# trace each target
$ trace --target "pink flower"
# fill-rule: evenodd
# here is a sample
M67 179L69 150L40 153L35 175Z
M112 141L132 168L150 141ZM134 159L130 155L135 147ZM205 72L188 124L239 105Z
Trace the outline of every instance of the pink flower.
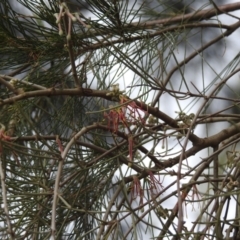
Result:
M118 107L118 108L109 110L109 113L104 112L104 117L106 118L108 122L108 127L110 131L112 128L115 133L118 130L119 122L122 122L126 127L127 125L125 115L124 109L122 107Z
M5 132L5 128L1 123L0 126L1 124L0 135L0 139L4 140L5 141L10 141L11 139L11 137L6 135ZM0 142L0 155L2 152L2 147Z
M150 189L151 194L153 197L159 193L163 187L162 182L161 184L160 180L157 179L151 171L148 171L150 180L150 186L149 191Z
M57 135L56 140L56 142L59 148L59 150L62 154L64 150L62 143L61 142L61 141Z
M143 200L144 192L141 186L140 180L139 180L137 176L133 176L133 181L131 187L131 203L133 199L134 200L138 197L140 197L139 205L141 205L139 206L143 205Z
M119 96L120 100L120 104L122 104L126 103L126 109L128 110L129 114L128 114L130 118L136 121L137 120L141 120L144 124L144 117L141 115L145 112L133 101L130 101L130 103L128 97L124 96L125 95L121 95Z
M133 137L134 136L130 135L128 137L128 142L129 154L129 158L131 162L133 159Z

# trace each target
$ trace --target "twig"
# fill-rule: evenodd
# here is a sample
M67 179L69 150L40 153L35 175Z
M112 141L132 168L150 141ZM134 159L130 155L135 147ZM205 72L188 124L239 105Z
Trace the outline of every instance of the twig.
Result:
M92 129L96 128L98 126L94 125L92 125L90 126L81 128L83 129L77 133L69 142L62 153L61 154L61 159L59 159L59 161L57 173L55 181L54 192L52 208L51 228L51 235L52 239L56 239L56 215L57 203L59 195L59 188L61 175L64 161L66 160L66 157L71 147L80 136Z
M7 194L5 182L5 176L2 165L2 155L0 152L0 171L1 183L3 203L3 206L6 218L8 229L9 236L11 240L16 238L14 237L15 235L12 226L9 214L9 212L7 200Z
M183 14L179 16L161 19L150 21L145 22L140 24L141 25L145 27L151 27L155 25L160 25L164 26L173 24L178 23L193 21L199 21L209 19L212 17L223 14L227 12L235 11L240 9L240 2L235 2L237 3L227 4L222 6L218 6L218 12L215 7L210 9L197 11L192 13L187 14ZM139 22L135 23L130 24L135 27L139 26Z
M59 6L64 6L65 13L63 17L64 22L65 32L67 36L67 47L69 55L69 59L70 59L72 73L75 84L75 87L80 88L82 87L80 83L80 79L78 77L76 69L75 59L73 47L72 40L71 40L72 22L74 20L76 20L74 16L70 13L68 8L65 2L64 2ZM58 15L60 15L59 17L61 18L61 14Z
M174 73L183 66L187 64L189 61L202 52L209 47L222 39L227 36L228 36L234 32L240 25L240 21L239 21L235 23L231 25L230 24L230 29L226 30L225 32L221 34L217 37L200 48L196 50L186 58L176 65L169 73L165 80L162 84L163 89L164 89ZM163 90L161 90L156 96L153 102L152 102L151 106L155 106L163 92Z
M68 153L68 152L73 144L75 143L78 138L89 131L93 129L97 129L98 127L97 123L86 127L83 127L77 134L73 136L67 145L64 150L61 154L62 159L65 159Z
M102 220L103 221L98 232L97 237L96 235L96 240L100 240L103 232L104 230L104 222L106 222L109 216L109 214L113 205L115 204L115 201L119 194L122 188L121 183L118 187L118 188L112 197L108 204L108 208L107 208L104 216Z
M24 70L30 66L32 65L29 63L25 63L23 66L18 69L17 69L7 75L11 77L12 77L20 73Z
M1 76L0 79L0 83L4 85L7 89L15 94L19 94L19 93L18 89L14 88L14 86L7 81L5 81Z
M54 192L52 208L51 228L51 240L55 240L56 238L55 233L56 235L56 216L57 204L59 192L59 186L61 174L63 166L64 159L60 159L59 161L57 173L55 181Z
M28 81L22 80L12 77L9 75L0 75L0 78L11 80L15 81L20 84L24 84L28 86L31 86L37 89L42 90L46 90L47 88L37 84L32 83Z

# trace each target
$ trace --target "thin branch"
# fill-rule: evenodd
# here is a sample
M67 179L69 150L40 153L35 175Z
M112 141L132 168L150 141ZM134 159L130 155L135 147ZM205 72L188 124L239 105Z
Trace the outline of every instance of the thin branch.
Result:
M2 84L11 92L15 94L19 94L19 90L14 87L13 85L6 81L1 77L0 78L0 84Z
M53 197L52 209L51 226L51 239L54 240L56 239L56 213L57 207L58 197L60 193L59 192L59 187L60 181L63 165L64 160L63 159L59 159L58 169L56 174Z
M236 11L240 9L240 2L235 2L237 3L228 4L220 6L218 6L218 10L215 9L215 7L205 10L198 10L195 12L187 14L183 14L175 17L166 18L157 20L149 21L140 24L141 25L145 27L152 27L156 25L161 25L165 26L174 24L187 22L198 21L206 20L219 15L227 13L232 11ZM140 25L139 24L138 21L137 23L132 23L131 25L136 27Z
M18 69L14 70L14 71L9 73L8 76L12 77L18 74L23 73L21 72L30 66L32 65L30 63L26 63Z
M108 206L105 212L105 214L102 220L102 222L100 226L100 228L96 237L96 240L100 240L104 230L104 222L107 222L108 216L109 218L109 214L111 210L111 209L115 203L116 200L122 188L121 183L118 187L118 188L114 194L111 199L108 203Z
M134 37L130 35L129 37L120 38L116 40L112 40L107 38L106 37L104 42L101 38L101 40L99 43L95 43L87 46L86 48L80 49L77 53L77 55L81 55L85 52L91 51L104 48L117 44L125 42L123 43L130 43L139 40L141 40L146 37L151 39L152 38L163 35L166 33L174 32L183 30L187 29L200 28L213 28L230 29L231 27L232 26L210 23L192 23L190 24L184 24L177 26L173 26L161 29L161 27L159 31L155 30L153 32L149 32L143 33L139 36L134 36ZM109 34L109 32L106 33Z
M240 27L240 21L238 21L230 26L230 29L227 30L211 41L207 43L203 46L195 51L174 67L172 69L166 78L164 82L165 83L162 83L161 87L164 89L170 80L173 74L179 69L183 66L185 65L196 56L212 45L219 41L225 37L231 35L236 29ZM161 90L156 96L153 102L152 101L152 106L155 106L163 92L163 90Z
M69 57L71 65L72 75L75 82L75 87L81 88L82 87L80 81L80 79L78 77L76 68L74 52L73 48L73 44L70 36L70 39L67 39L67 47L69 55ZM71 26L71 24L66 24L69 23L71 23L71 19L66 16L64 16L65 27L65 31L67 32L72 31ZM68 25L68 27L66 26Z
M52 239L55 239L56 229L56 215L57 203L59 195L59 188L62 170L64 161L66 160L66 155L67 157L68 152L77 139L85 133L92 129L94 129L98 126L94 125L93 125L91 126L85 127L75 135L73 136L67 145L64 150L61 154L61 159L59 159L59 161L58 168L55 180L54 192L52 208L51 228L51 235Z
M84 134L91 130L99 128L98 127L97 123L86 127L84 127L75 135L74 135L68 143L64 150L61 154L62 159L65 159L71 147L77 140L79 138Z
M3 204L3 208L4 210L7 223L7 225L9 237L11 240L15 239L15 235L13 230L9 213L8 205L7 200L7 192L5 182L5 176L2 165L2 155L0 152L0 170L1 184Z
M0 78L6 79L11 81L12 80L16 82L16 83L23 84L29 86L31 86L37 89L42 90L46 90L47 88L37 84L35 84L31 82L23 80L18 79L14 77L12 77L9 75L1 75L0 73Z

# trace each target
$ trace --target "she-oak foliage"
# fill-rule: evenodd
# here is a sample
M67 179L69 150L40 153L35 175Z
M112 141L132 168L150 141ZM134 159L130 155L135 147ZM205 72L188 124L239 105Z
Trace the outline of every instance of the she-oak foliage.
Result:
M239 186L240 182L239 151L240 125L237 110L239 102L238 91L240 54L229 44L232 35L239 31L240 21L235 11L240 9L240 2L222 5L212 1L151 1L92 0L80 1L66 1L21 0L15 1L1 0L0 7L0 165L1 193L0 239L202 239L240 239L240 229Z

